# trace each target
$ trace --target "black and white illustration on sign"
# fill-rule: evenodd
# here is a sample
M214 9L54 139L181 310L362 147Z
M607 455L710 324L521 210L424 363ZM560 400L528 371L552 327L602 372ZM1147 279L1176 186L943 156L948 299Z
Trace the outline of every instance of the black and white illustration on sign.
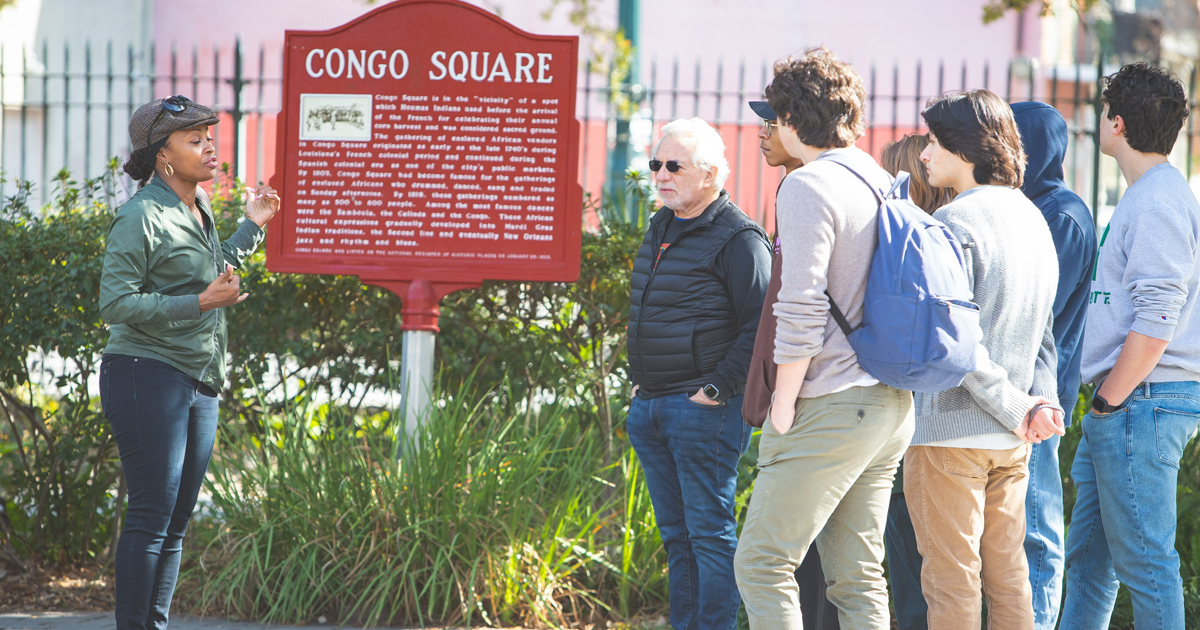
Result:
M372 136L372 94L301 94L300 140L313 140L370 141Z

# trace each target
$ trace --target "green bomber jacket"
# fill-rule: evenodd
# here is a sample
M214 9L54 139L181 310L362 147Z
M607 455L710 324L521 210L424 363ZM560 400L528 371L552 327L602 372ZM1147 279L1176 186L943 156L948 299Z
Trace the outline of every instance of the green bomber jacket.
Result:
M220 392L224 386L226 372L227 325L223 307L200 312L199 296L224 270L226 262L238 269L262 241L265 233L253 221L245 220L228 240L220 242L206 197L198 193L196 201L208 224L201 226L184 203L169 186L156 177L120 207L110 227L100 286L100 315L111 331L104 354L120 354L155 359L166 363Z

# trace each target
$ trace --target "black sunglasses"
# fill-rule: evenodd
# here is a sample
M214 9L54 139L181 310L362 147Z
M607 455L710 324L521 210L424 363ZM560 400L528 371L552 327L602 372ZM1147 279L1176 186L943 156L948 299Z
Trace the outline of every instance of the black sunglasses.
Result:
M675 160L670 160L665 163L657 159L651 159L649 162L650 171L657 172L665 165L669 173L677 173L678 171L686 166Z
M180 113L186 110L189 105L194 104L191 100L182 95L175 95L163 99L160 110L153 122L147 135L152 136L154 129L168 111L176 113Z

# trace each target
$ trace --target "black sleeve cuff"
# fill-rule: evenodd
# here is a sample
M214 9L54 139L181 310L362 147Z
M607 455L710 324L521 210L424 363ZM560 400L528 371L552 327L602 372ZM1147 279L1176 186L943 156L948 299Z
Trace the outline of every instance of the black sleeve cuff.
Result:
M734 386L735 385L718 373L713 373L707 378L707 383L714 385L719 391L718 401L725 402L735 395Z

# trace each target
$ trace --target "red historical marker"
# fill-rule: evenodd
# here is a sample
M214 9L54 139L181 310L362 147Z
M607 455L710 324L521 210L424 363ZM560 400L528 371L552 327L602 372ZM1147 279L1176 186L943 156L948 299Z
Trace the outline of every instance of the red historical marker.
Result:
M484 280L573 281L579 274L582 192L577 180L579 123L575 118L578 37L531 35L472 5L455 0L398 0L331 31L286 31L282 110L279 116L277 173L271 182L286 202L267 238L267 265L274 272L355 275L367 283L390 289L402 298L406 363L416 352L432 372L432 349L440 299L452 291L477 286Z
M404 329L436 330L437 301L449 292L478 285L484 280L573 281L579 272L582 190L577 182L579 125L575 117L578 38L529 34L472 5L454 0L399 0L329 31L288 31L285 36L282 110L279 118L278 171L272 182L286 203L267 239L268 268L276 272L358 275L365 282L393 290L404 300Z

